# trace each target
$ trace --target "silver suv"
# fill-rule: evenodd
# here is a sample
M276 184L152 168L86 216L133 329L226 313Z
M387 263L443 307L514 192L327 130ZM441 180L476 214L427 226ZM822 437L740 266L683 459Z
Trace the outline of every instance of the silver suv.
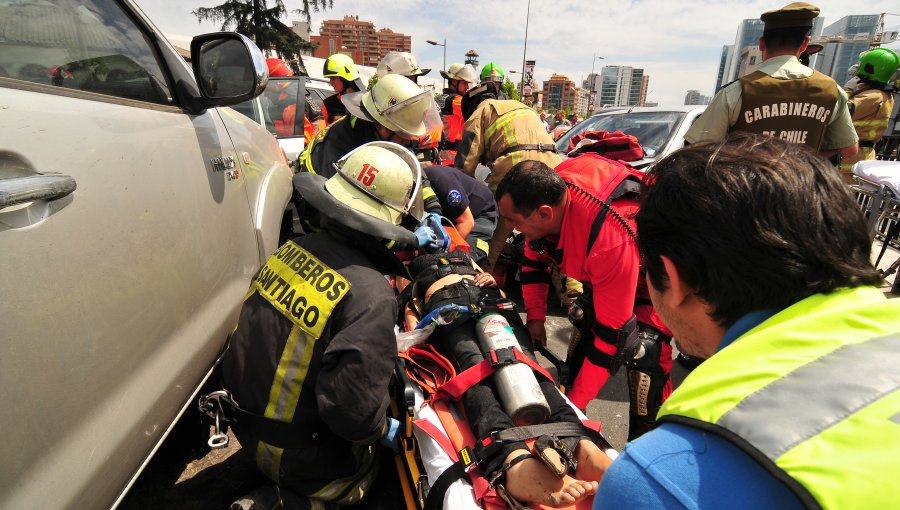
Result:
M268 74L260 50L245 37L230 33L195 37L192 46L192 70L145 16L130 0L0 2L0 277L0 403L3 419L0 461L0 508L106 508L115 506L185 409L196 406L194 395L206 379L232 328L253 274L277 246L281 219L291 193L291 172L274 137L256 123L225 106L249 100L264 90Z

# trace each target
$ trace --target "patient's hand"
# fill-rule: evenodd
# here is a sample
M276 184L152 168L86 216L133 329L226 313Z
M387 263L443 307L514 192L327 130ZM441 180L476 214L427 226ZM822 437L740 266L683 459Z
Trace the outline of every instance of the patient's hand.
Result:
M484 272L478 274L474 276L474 280L477 286L482 287L496 287L496 282L494 278L491 273Z

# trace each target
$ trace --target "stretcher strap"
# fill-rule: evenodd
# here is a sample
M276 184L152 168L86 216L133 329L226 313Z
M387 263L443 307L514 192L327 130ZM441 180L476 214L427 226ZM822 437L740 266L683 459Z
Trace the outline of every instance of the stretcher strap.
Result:
M465 391L494 373L496 367L492 363L490 359L486 359L481 362L467 369L438 388L433 399L446 399L459 400ZM544 368L517 348L511 348L516 361L526 364L536 372L548 380L552 382L553 378Z
M423 343L412 346L408 350L398 353L398 357L406 360L405 370L409 378L417 383L427 394L434 394L440 387L453 379L457 374L451 362L439 353L432 344Z

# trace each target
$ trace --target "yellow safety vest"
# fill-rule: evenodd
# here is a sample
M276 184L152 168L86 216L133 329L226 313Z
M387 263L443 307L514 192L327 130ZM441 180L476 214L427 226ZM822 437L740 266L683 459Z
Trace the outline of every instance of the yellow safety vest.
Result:
M897 508L900 497L900 300L889 300L875 287L859 287L809 297L776 314L730 344L694 370L664 404L659 414L659 421L689 425L719 435L747 453L791 489L808 508L849 509Z

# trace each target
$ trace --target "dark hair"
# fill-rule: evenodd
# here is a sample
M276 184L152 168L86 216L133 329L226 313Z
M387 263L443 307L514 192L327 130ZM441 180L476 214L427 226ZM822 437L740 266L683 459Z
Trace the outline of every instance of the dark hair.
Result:
M768 50L773 51L793 50L795 51L800 48L805 39L811 32L811 28L807 27L792 27L788 28L783 28L764 30L762 37Z
M648 277L657 289L669 286L660 256L671 258L685 283L712 309L711 317L726 328L746 313L762 309L781 309L816 293L829 293L838 288L881 284L882 278L870 262L871 243L862 213L835 168L806 147L767 136L735 133L722 142L691 145L661 160L648 174L649 187L636 218L640 247Z
M495 193L498 203L504 195L509 194L511 200L516 211L524 215L528 215L541 205L556 205L562 201L566 192L566 184L556 171L540 161L527 160L514 165L500 182Z

